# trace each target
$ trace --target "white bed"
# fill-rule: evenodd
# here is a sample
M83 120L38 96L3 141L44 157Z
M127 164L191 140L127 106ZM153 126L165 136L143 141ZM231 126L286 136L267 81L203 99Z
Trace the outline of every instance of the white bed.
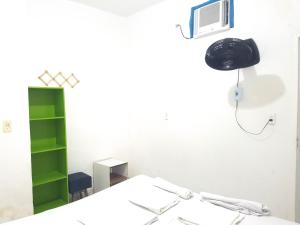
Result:
M132 204L128 200L128 196L135 192L140 186L148 185L152 186L153 178L144 175L140 175L105 190L97 193L81 200L43 213L14 221L6 223L4 224L11 225L52 225L56 224L71 225L78 225L82 224L91 225L117 225L122 224L135 225L139 225L139 218L130 215L130 213L138 214L144 217L157 217L159 220L153 223L155 225L166 225L176 218L177 211L180 207L176 206L170 209L161 215L156 215L146 210L140 208ZM253 216L248 216L239 224L244 225L296 225L296 223L270 216L261 217ZM178 205L191 200L182 200Z

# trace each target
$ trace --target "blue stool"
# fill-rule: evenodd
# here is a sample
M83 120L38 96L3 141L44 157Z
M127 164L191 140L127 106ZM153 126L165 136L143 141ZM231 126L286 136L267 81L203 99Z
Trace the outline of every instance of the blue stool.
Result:
M69 188L69 192L72 196L72 201L74 201L74 198L75 194L79 193L80 195L80 199L83 198L82 193L83 191L86 197L87 196L88 196L87 188L93 187L92 186L92 181L91 176L81 172L77 172L79 173L69 174L68 176Z

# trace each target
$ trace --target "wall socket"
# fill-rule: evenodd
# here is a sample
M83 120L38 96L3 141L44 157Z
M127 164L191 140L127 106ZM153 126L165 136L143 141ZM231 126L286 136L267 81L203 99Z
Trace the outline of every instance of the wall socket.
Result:
M11 120L4 120L3 123L2 127L3 131L3 133L8 133L12 132L12 125Z

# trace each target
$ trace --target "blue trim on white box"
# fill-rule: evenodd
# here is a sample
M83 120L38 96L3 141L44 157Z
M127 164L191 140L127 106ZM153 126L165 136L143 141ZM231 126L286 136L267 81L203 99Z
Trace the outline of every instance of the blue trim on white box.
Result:
M195 6L191 8L191 14L189 23L190 29L190 38L193 38L194 36L194 14L195 10L213 3L216 2L221 1L219 0L210 0L208 1L203 3L199 5ZM229 27L232 28L234 27L234 0L229 0L230 2L230 10Z
M191 14L189 23L190 29L190 38L193 38L194 30L194 11L192 7L191 10Z
M233 28L234 26L234 0L230 0L230 28Z

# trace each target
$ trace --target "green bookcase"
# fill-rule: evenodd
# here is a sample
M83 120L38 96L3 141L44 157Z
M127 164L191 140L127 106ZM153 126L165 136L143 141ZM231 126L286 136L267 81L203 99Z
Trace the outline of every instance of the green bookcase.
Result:
M68 203L68 180L67 157L66 134L64 99L64 92L63 88L59 88L29 87L29 110L30 126L31 148L32 177L33 191L33 196L34 214L39 213L43 211L57 207Z

